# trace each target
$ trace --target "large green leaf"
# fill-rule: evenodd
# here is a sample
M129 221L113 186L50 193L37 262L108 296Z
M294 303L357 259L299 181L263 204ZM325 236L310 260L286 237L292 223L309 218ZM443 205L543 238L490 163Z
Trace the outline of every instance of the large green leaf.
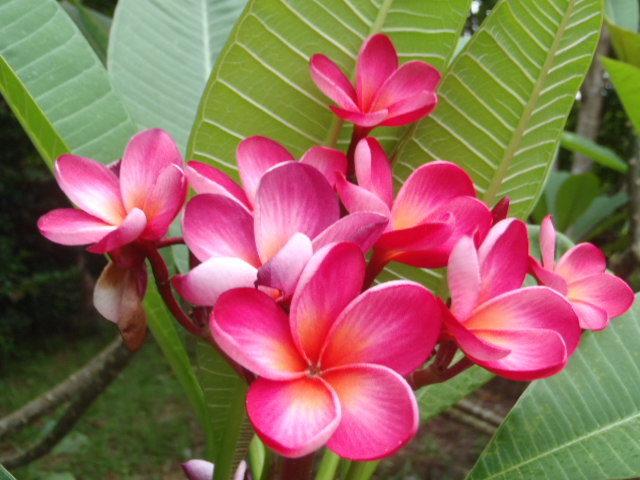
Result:
M439 89L439 106L433 114L422 121L414 136L400 156L400 164L408 168L397 170L403 178L418 164L437 159L449 160L464 167L473 178L481 199L491 205L505 195L511 198L511 214L523 219L530 212L542 190L545 178L555 154L563 127L596 47L602 20L602 0L544 0L533 2L526 0L501 0L448 70Z
M16 480L1 464L0 466L0 480Z
M593 160L601 165L615 170L626 174L628 167L624 160L616 153L611 149L598 144L587 138L575 133L564 131L561 137L561 146L574 152L583 154L589 157Z
M161 127L171 133L183 152L193 123L201 96L214 64L246 0L120 0L115 12L108 56L108 67L115 86L124 98L135 121L143 128Z
M67 13L77 26L102 62L106 64L108 44L109 44L109 34L112 22L111 18L97 11L83 5L81 0L66 0L60 3Z
M554 222L557 230L564 232L587 210L590 205L600 193L600 182L598 177L594 173L573 174L563 182L558 191L554 211L555 211Z
M565 370L552 378L534 382L523 395L506 419L468 477L470 480L499 479L607 479L636 477L640 474L640 306L637 301L632 310L621 318L615 319L605 331L585 333L580 346Z
M639 136L640 134L640 68L634 66L629 64L607 58L601 58L602 62L619 96L624 108L632 123Z
M638 0L605 0L605 10L608 18L618 25L628 30L634 31L638 31L640 16Z
M631 31L621 27L613 23L607 19L606 23L611 37L611 41L618 59L624 62L629 63L637 67L640 67L640 34L634 31Z
M208 83L189 144L189 157L212 164L235 176L235 149L239 141L251 135L264 135L280 141L297 157L314 144L336 145L343 122L338 122L328 108L329 100L314 86L309 73L309 58L316 53L322 53L330 57L347 72L353 73L358 52L366 36L381 31L388 34L396 45L402 62L414 59L426 60L441 70L446 66L453 53L469 9L469 0L433 0L428 2L412 0L386 0L379 2L364 0L252 0L241 17ZM387 137L397 138L397 128L386 132Z
M74 23L55 0L0 0L0 90L49 166L59 154L68 151L104 162L109 162L119 158L128 140L136 132L133 124L119 97L113 89L104 67Z

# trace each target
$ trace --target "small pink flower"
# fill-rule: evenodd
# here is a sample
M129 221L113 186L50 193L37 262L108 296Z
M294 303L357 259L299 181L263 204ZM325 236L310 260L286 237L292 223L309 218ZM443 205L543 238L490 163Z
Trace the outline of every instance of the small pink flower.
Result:
M131 139L118 166L118 174L94 160L67 154L60 157L55 163L55 176L62 190L81 209L60 209L52 211L40 218L38 226L42 234L51 241L65 245L93 244L88 250L94 253L102 254L124 246L140 239L154 241L163 237L184 203L187 185L182 168L183 160L173 140L165 131L156 129L141 132Z
M221 295L211 316L211 331L218 345L233 359L260 377L250 387L247 398L247 412L256 432L267 445L286 457L301 457L325 445L340 456L356 460L373 460L391 455L409 441L418 428L418 410L413 392L402 377L424 363L434 347L440 331L440 315L434 296L419 284L402 280L383 284L359 294L363 284L365 261L361 250L352 243L339 243L326 246L314 255L304 270L293 297L289 315L271 298L256 289L235 289Z
M337 116L366 129L370 129L376 126L400 126L417 121L429 114L436 107L437 97L434 91L441 78L439 71L423 61L410 61L399 67L397 53L390 39L385 34L377 34L368 38L363 45L358 57L355 88L337 65L325 56L318 53L312 57L310 64L312 78L320 90L338 105L329 107Z
M623 314L630 308L634 300L634 294L630 287L621 279L606 272L606 259L597 247L589 243L578 244L565 253L556 264L555 255L556 233L552 223L551 216L547 216L542 223L540 231L540 244L542 256L542 264L532 257L530 259L530 266L532 273L540 284L553 288L568 299L579 319L581 328L595 330L604 329L612 318Z
M453 337L470 360L497 374L515 380L532 380L552 375L562 369L577 346L581 332L577 318L566 299L553 290L545 287L535 287L521 288L527 271L528 253L528 241L526 227L521 221L512 219L497 222L478 249L471 238L465 237L460 240L451 253L448 269L448 280L452 303L450 310L443 306L446 336Z

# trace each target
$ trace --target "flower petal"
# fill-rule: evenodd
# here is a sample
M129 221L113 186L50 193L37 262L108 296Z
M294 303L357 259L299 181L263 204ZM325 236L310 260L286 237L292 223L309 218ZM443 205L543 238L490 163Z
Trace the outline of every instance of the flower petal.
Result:
M253 287L257 277L257 271L255 267L238 258L220 257L213 257L200 264L184 275L177 275L172 278L172 284L181 297L195 305L206 306L213 306L222 293L233 288L246 287Z
M65 154L60 157L55 164L55 176L60 187L70 200L87 213L111 225L119 225L126 215L120 194L120 188L118 178L107 167L92 159Z
M377 194L366 189L361 186L353 184L347 181L344 175L338 175L336 185L337 190L343 203L348 211L352 213L357 212L371 212L380 214L388 218L391 216L389 208Z
M567 296L570 301L576 300L592 304L606 311L610 318L621 315L629 309L633 303L634 299L634 294L630 287L622 279L610 274L604 273L597 275L593 275L571 283L569 283L569 292Z
M42 216L38 221L38 228L43 236L52 241L64 245L83 245L98 242L108 234L113 231L118 227L105 223L99 219L81 210L73 209L56 209Z
M169 167L162 171L159 176L156 183L149 193L144 205L143 209L148 219L148 223L142 237L149 240L156 240L160 239L166 235L171 224L178 214L184 204L187 193L187 181L182 169Z
M348 161L346 155L342 152L335 149L322 146L314 146L307 151L300 160L301 163L312 165L322 173L333 188L336 183L338 173L346 174Z
M381 236L375 247L378 256L388 261L396 261L422 268L438 268L446 266L450 251L447 241L452 233L451 223L438 222L436 223L427 223L411 228L395 231L388 231Z
M569 283L573 282L585 277L604 273L606 269L606 259L604 255L595 245L588 243L582 243L573 247L562 256L554 269L555 273L563 277Z
M96 309L102 316L113 323L117 323L120 315L120 303L128 274L127 270L118 268L114 262L109 262L102 271L95 285L93 296L93 302Z
M580 328L598 331L604 329L609 323L610 318L605 310L595 305L588 303L573 300L571 304L580 321Z
M372 103L380 88L398 67L398 57L395 49L389 37L383 34L377 34L368 38L364 43L359 53L356 70L356 88L359 108L363 111L369 111Z
M327 447L342 457L358 461L379 459L392 455L407 443L416 433L419 422L418 407L413 393L404 379L394 371L385 367L376 365L356 365L332 370L322 376L336 392L339 398L342 411L342 418L336 431L327 443Z
M287 315L268 295L251 288L238 288L223 293L219 298L212 313L210 324L212 334L217 344L233 359L259 376L274 380L287 380L301 377L306 370L307 365L294 344Z
M559 275L549 270L545 269L539 264L537 260L530 256L529 261L529 266L530 272L536 279L540 285L547 286L566 296L568 292L568 286L566 281Z
M324 55L320 54L315 54L310 61L310 70L312 79L321 91L328 97L343 108L357 111L358 107L356 104L356 93L351 83L335 63Z
M388 107L388 116L382 124L382 126L401 126L418 121L432 112L437 107L437 95L431 91L423 91L412 97L407 98L393 104Z
M308 378L304 377L293 381L272 381L260 378L251 385L247 397L247 412L250 420L257 433L267 446L284 456L296 458L306 455L320 448L332 435L340 422L341 410L337 395L321 378Z
M115 230L108 234L96 244L86 249L93 253L103 254L121 247L138 239L147 226L147 218L143 211L137 208L133 208L128 214L120 226Z
M236 200L248 209L250 208L245 192L236 182L223 172L211 166L201 162L193 161L188 163L185 171L190 185L198 194L208 193L224 195Z
M327 336L320 362L323 368L330 368L352 364L368 363L386 366L403 375L410 373L425 362L431 353L439 336L442 323L440 309L431 293L424 287L414 282L402 281L385 282L365 291L350 303L340 315Z
M453 249L449 258L448 263L447 277L452 303L451 309L452 313L459 321L463 322L469 317L479 302L481 285L480 268L476 249L473 240L469 237L463 237L456 245Z
M263 176L257 191L254 214L255 238L260 259L264 263L279 251L295 233L301 233L312 239L339 218L339 205L334 191L320 172L312 166L293 162L280 165L270 170Z
M539 236L540 234L540 247L542 258L542 265L545 269L554 270L555 258L556 233L552 222L551 215L547 215L542 221Z
M189 480L213 480L214 476L214 464L208 461L200 459L193 459L188 461L181 464L181 466L187 476Z
M313 248L315 252L321 248L333 242L351 242L357 244L365 254L374 244L378 240L388 223L388 218L382 215L376 213L362 212L357 212L345 216L331 225L316 237L313 241Z
M334 114L343 119L362 127L372 128L382 123L388 117L388 111L385 109L373 112L363 113L358 110L350 110L333 106L330 107Z
M391 167L388 159L379 142L373 138L369 137L361 140L356 147L355 154L355 168L358 185L374 194L387 205L390 209L393 201L393 181Z
M406 113L407 109L404 101L413 100L416 106L416 109L424 106L424 97L419 102L420 96L423 92L432 94L441 79L439 71L427 63L420 61L411 61L404 64L393 73L379 89L373 103L372 110L387 108L391 114L397 115L393 110L393 105L402 102L403 108L394 107L399 114Z

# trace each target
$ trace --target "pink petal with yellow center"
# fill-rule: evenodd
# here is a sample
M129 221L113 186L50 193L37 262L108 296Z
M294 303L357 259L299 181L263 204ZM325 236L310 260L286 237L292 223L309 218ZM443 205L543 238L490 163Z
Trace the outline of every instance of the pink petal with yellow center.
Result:
M422 61L411 61L404 64L393 73L379 89L373 103L372 110L376 110L384 108L388 109L391 114L397 115L406 113L408 109L405 102L411 100L415 100L424 92L432 93L440 81L441 76L438 70ZM424 96L421 102L415 102L416 109L424 106ZM402 101L402 109L394 106Z
M576 300L592 304L604 310L610 318L618 316L627 311L633 303L634 299L634 294L630 287L621 279L611 274L604 273L587 277L569 284L569 292L567 296L570 301Z
M285 380L299 378L304 375L308 365L304 360L293 342L287 314L267 295L253 288L237 288L223 293L218 299L211 316L210 326L213 337L222 350L238 363L260 376L274 380Z
M368 38L363 45L359 53L356 71L356 88L359 106L362 111L369 111L374 98L384 83L394 72L398 67L398 59L396 51L389 37L383 34L377 34Z
M312 257L302 274L292 300L290 312L291 326L295 341L311 362L317 361L326 336L339 314L361 291L364 279L365 263L363 254L356 244L348 243L337 243L323 248Z
M379 198L376 194L358 185L353 184L347 181L344 175L339 175L337 179L336 188L340 196L342 202L347 210L352 213L357 212L370 212L377 213L390 219L390 210L383 200ZM390 223L387 228L391 228Z
M195 305L206 306L213 306L221 294L230 289L242 287L253 287L257 277L257 271L255 267L238 258L218 257L213 257L200 264L184 275L177 275L173 277L172 284L181 297Z
M353 123L359 126L372 128L382 123L388 117L388 111L384 109L373 112L363 113L357 110L354 111L334 106L330 106L330 108L338 117Z
M86 249L93 253L103 254L121 247L138 239L145 229L147 224L147 218L143 211L137 208L133 208L128 214L120 226L115 230L108 234L96 244Z
M569 283L573 282L585 277L604 273L606 269L606 259L604 255L595 245L588 243L582 243L575 246L565 253L558 262L554 270L557 274L561 276Z
M169 167L162 171L159 176L156 183L150 192L145 202L143 210L147 216L148 222L146 229L142 236L146 239L151 240L158 240L166 235L171 224L178 214L184 204L187 193L187 180L182 170L177 167Z
M257 191L254 214L255 239L260 259L264 263L276 254L295 233L301 233L312 239L339 218L339 204L333 189L321 173L312 166L294 162L282 164L269 170L262 178Z
M442 322L439 308L433 295L424 287L416 283L405 281L395 281L385 283L367 290L351 302L339 316L327 336L325 346L321 355L320 363L323 369L359 363L371 363L385 366L403 375L411 372L424 363L431 353L439 336Z
M551 219L551 215L547 215L542 221L540 231L540 246L542 258L542 264L545 269L552 270L554 269L555 259L556 232Z
M305 378L289 381L272 381L260 378L251 385L246 399L248 416L258 435L267 446L284 456L296 458L309 454L324 445L334 432L341 420L341 409L337 395L321 378Z
M437 107L437 95L431 91L423 91L414 96L401 100L388 107L388 116L382 124L382 126L401 126L418 121L432 112Z
M254 206L256 191L260 181L265 172L274 166L280 163L285 162L295 161L295 159L284 147L277 142L269 138L260 136L252 136L239 143L237 150L236 155L241 181L250 204Z
M572 300L571 304L578 317L581 328L598 331L604 329L609 323L610 318L606 311L595 305L589 303Z
M103 221L83 211L75 209L56 209L42 216L38 221L38 227L41 234L51 241L64 245L83 245L98 242L108 234L114 231L117 227L103 222Z
M313 166L323 174L331 186L335 186L338 174L346 174L348 161L346 155L341 151L331 148L320 146L314 146L307 151L300 160L301 163L307 164Z
M198 259L203 261L213 257L237 257L256 267L260 267L260 262L255 245L253 221L252 215L236 201L225 196L210 194L202 194L195 197L189 202L185 208L182 225L185 242L189 248Z
M355 168L358 185L374 194L385 203L388 208L391 208L393 200L393 181L391 167L384 151L378 141L373 138L365 138L360 141L357 146L355 152Z
M358 107L356 104L356 93L351 83L336 64L324 55L320 54L315 54L310 61L310 70L312 79L321 91L328 97L343 108L354 111L358 111Z
M387 226L388 222L388 217L374 213L362 212L357 212L347 215L331 225L316 237L313 241L313 248L315 252L321 248L333 242L351 242L357 244L364 254L373 246Z
M479 303L481 282L480 269L477 253L473 240L469 237L463 237L456 245L453 249L449 258L448 263L447 278L452 301L451 310L454 316L462 322L470 317L471 313Z
M416 433L419 422L418 408L412 391L404 379L391 369L377 365L355 365L327 371L323 377L336 392L340 402L342 414L340 424L327 443L327 447L344 458L361 461L379 459L392 455L407 443Z
M201 162L192 161L187 164L185 172L191 187L199 194L207 193L224 195L236 200L248 209L251 207L248 201L245 193L240 186L227 175L221 171L211 166Z
M120 188L118 178L105 166L91 159L70 155L63 155L55 162L55 176L60 187L69 199L89 214L111 225L119 225L126 215L120 194Z
M162 171L168 168L182 168L183 160L177 146L172 138L165 130L153 129L141 132L134 136L126 147L120 166L120 183L122 196L125 208L129 211L133 208L143 209L147 198L153 190Z

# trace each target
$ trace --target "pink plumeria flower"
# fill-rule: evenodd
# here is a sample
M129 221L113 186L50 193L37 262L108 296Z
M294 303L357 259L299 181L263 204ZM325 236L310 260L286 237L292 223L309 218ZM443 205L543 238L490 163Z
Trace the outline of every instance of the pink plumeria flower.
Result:
M310 165L298 162L284 162L276 165L263 174L252 199L253 213L230 196L215 194L196 195L186 206L183 218L183 231L186 245L201 263L187 274L174 277L173 284L182 297L196 305L213 306L219 295L228 289L258 284L277 290L285 300L291 296L303 268L314 252L326 244L337 241L352 241L358 243L364 252L368 250L381 234L387 222L386 218L375 213L364 212L340 218L339 202L333 189L321 172Z
M214 480L214 463L200 459L193 459L181 464L182 467L189 480ZM247 464L243 459L239 464L233 476L233 480L244 480L247 469Z
M267 170L281 163L294 162L296 158L276 141L263 136L253 136L241 141L237 149L236 156L242 187L223 172L207 164L195 161L189 162L186 171L190 186L199 194L207 193L224 195L236 201L249 210L253 209L257 190L260 180ZM311 165L320 171L331 185L335 185L337 172L346 173L347 167L347 156L339 150L321 146L313 146L300 158L300 163Z
M621 279L606 272L606 258L597 247L589 243L578 244L565 253L556 264L555 259L556 233L552 223L551 216L547 216L542 223L540 231L540 244L542 256L542 264L532 257L530 259L531 272L540 283L556 290L568 299L579 319L581 328L595 330L605 329L611 318L624 314L634 302L634 294L630 287Z
M80 209L58 209L45 214L38 222L39 231L51 241L65 245L78 245L93 244L87 249L94 253L103 254L139 240L155 241L163 237L185 201L187 185L183 170L183 160L173 139L163 130L155 129L142 132L133 137L127 146L118 168L118 174L94 160L68 154L60 156L55 165L55 176L62 190Z
M229 291L220 296L211 317L211 331L218 345L233 359L260 377L250 386L247 398L247 412L256 432L267 445L284 456L301 457L325 445L340 456L355 460L373 460L391 455L409 441L416 432L419 418L415 397L403 377L424 363L434 347L440 331L440 314L434 296L421 285L407 281L385 283L361 293L366 262L359 247L350 243L330 244L317 252L306 266L293 296L289 315L270 297L255 289L238 289Z
M528 255L528 242L526 226L520 220L510 219L496 223L478 249L470 237L463 237L454 248L450 257L448 269L448 280L452 303L450 311L443 306L445 314L445 336L453 338L472 361L501 376L516 380L531 380L549 376L561 370L577 346L581 332L577 318L570 305L563 296L551 289L544 287L521 288L527 271Z
M379 264L381 268L392 260L423 268L436 268L445 266L452 248L462 236L478 234L483 237L491 226L492 216L487 206L477 198L472 180L462 169L453 163L438 161L423 165L413 172L402 186L394 201L392 170L386 155L378 141L373 138L364 138L358 143L355 152L355 169L358 186L349 182L341 174L336 187L343 203L349 212L367 211L380 213L389 219L385 232L376 243L372 262Z
M422 61L409 61L398 68L398 55L390 39L385 34L377 34L368 38L363 45L358 57L356 72L356 84L355 88L337 65L325 56L318 53L312 57L310 64L312 78L320 90L338 105L329 107L340 118L352 122L367 132L376 126L400 126L417 121L429 114L436 107L437 97L434 91L440 80L441 76L437 69Z

